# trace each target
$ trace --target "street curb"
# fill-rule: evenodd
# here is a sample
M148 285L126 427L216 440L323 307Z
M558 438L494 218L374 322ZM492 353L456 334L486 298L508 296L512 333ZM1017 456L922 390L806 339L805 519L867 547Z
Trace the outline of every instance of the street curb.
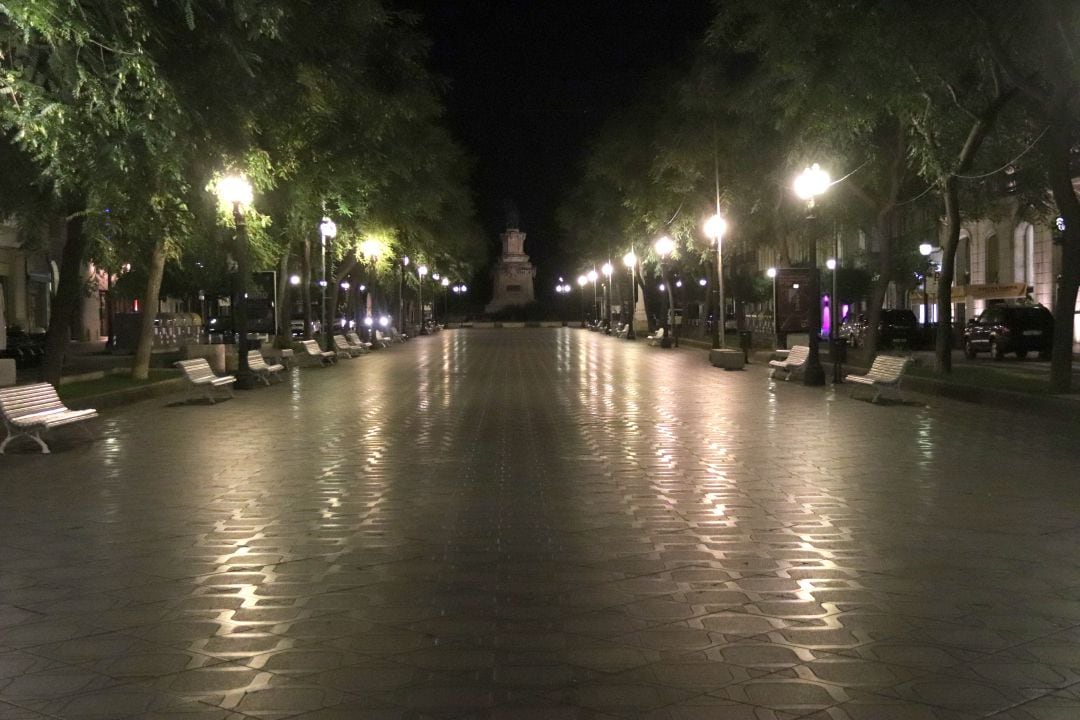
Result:
M149 399L179 392L182 388L184 380L178 377L151 383L141 386L73 399L65 403L70 409L109 409L122 406Z

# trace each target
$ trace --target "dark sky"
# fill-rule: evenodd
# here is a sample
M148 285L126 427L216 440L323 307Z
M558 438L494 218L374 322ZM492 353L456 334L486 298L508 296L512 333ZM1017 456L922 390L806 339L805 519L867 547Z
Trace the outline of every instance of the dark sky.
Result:
M711 0L404 0L425 15L423 30L433 41L432 68L452 83L447 100L450 127L476 161L473 188L480 221L494 250L506 222L505 204L515 203L527 238L526 249L539 269L538 283L553 284L555 274L576 272L577 268L564 267L563 256L573 257L573 248L560 248L555 211L564 192L576 181L589 137L599 129L610 112L633 99L644 77L654 68L679 62L702 34L711 16Z

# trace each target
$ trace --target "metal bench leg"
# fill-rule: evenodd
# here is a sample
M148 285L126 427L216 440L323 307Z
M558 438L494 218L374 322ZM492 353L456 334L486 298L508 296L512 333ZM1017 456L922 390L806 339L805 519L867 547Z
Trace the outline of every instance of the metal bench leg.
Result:
M48 446L40 436L40 430L36 431L14 432L9 426L9 432L3 443L0 443L0 454L4 454L4 450L9 443L16 438L21 436L25 436L37 442L40 447L43 454L50 454L51 452Z

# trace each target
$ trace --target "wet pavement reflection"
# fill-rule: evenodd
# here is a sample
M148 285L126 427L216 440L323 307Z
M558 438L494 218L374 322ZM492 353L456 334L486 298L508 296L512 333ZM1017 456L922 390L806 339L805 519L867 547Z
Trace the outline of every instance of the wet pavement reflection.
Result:
M293 369L289 383L245 393L219 405L171 405L163 398L103 413L94 442L61 433L49 457L22 451L0 457L0 718L727 718L755 720L1058 719L1080 717L1080 505L1076 494L1077 429L990 408L913 395L904 404L872 405L837 392L771 380L761 366L734 373L711 368L699 349L662 350L574 329L473 330L442 332L328 368Z

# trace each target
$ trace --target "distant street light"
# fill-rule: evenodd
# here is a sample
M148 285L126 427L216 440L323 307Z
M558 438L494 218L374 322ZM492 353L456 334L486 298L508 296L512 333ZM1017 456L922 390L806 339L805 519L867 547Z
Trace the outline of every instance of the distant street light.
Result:
M636 336L634 322L637 304L636 275L637 257L632 249L623 256L623 262L629 271L630 279L630 308L627 314L627 329L626 340L635 340Z
M925 242L919 245L919 252L925 258L922 276L923 294L923 327L924 339L928 339L929 335L926 331L929 326L930 320L930 315L928 299L928 275L931 268L931 262L930 257L934 249L932 245Z
M671 329L673 322L674 300L670 282L667 277L667 259L676 246L674 242L669 236L663 235L654 242L654 248L661 260L661 271L664 284L662 289L666 289L667 297L667 307L664 315L663 334L660 344L661 348L670 348L672 344L671 337Z
M794 181L794 193L806 203L808 232L809 236L810 288L810 295L813 306L810 315L809 340L809 352L803 375L804 386L820 386L825 384L824 372L820 362L820 332L821 318L820 307L821 297L817 261L817 242L814 215L815 200L827 190L831 183L830 175L815 163L803 171Z
M236 297L233 304L235 321L234 329L237 333L237 369L235 386L240 389L252 389L255 384L255 377L249 367L247 355L249 345L248 340L247 325L248 313L247 309L248 243L244 208L251 205L253 198L253 191L249 182L241 176L229 176L219 181L216 190L221 202L231 207L234 222L237 266L234 288Z

